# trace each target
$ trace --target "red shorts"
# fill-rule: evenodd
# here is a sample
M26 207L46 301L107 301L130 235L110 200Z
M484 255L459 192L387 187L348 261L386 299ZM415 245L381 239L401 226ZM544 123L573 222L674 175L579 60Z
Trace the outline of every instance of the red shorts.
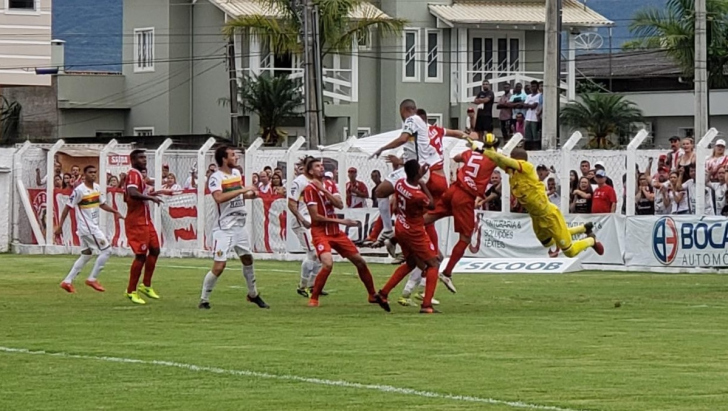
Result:
M424 226L418 227L406 226L398 219L395 225L395 236L405 258L412 256L420 259L426 261L437 257L437 251L425 230Z
M440 199L436 204L436 209L428 213L440 218L450 216L454 216L454 231L462 235L470 236L475 228L475 199L471 194L460 187L456 184L453 184Z
M153 225L150 224L145 226L136 226L126 227L126 235L129 246L135 254L142 254L146 255L149 250L155 248L160 249L159 239L156 231Z
M437 202L437 200L443 196L448 189L448 182L445 176L440 174L437 174L431 171L429 179L426 185L428 189L432 195L434 201Z
M332 249L338 252L343 258L349 258L359 253L359 251L352 241L348 238L344 232L339 232L338 234L331 236L324 235L312 232L312 238L315 249L318 256L324 253L331 253Z

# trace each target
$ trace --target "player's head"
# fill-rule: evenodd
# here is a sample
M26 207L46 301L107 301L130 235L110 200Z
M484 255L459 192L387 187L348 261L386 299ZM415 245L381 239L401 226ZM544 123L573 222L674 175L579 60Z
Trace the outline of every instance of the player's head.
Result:
M416 104L414 100L408 99L404 99L400 104L400 113L402 120L403 120L416 114L417 110Z
M147 164L147 160L146 151L138 149L134 150L130 153L130 160L133 168L141 171L142 168L146 168Z
M420 178L420 165L416 159L408 160L404 165L404 167L408 182L413 183L417 182Z
M511 153L511 158L518 160L528 161L528 156L526 150L522 148L514 148Z
M306 174L310 176L319 180L323 178L324 170L323 162L319 159L313 158L307 162L305 168Z
M426 110L420 108L416 110L416 114L426 123L428 122Z
M71 168L71 173L74 177L79 175L80 173L80 169L78 165L73 165Z
M92 165L88 165L83 169L85 182L90 183L92 183L96 181L97 172L97 168Z
M309 162L316 160L313 156L306 156L300 159L301 170L301 173L305 175L306 177L310 178L312 177L310 173L307 171L309 170L308 166Z
M219 168L220 167L227 167L232 168L236 165L238 160L236 151L233 147L229 146L220 146L215 151L215 160Z

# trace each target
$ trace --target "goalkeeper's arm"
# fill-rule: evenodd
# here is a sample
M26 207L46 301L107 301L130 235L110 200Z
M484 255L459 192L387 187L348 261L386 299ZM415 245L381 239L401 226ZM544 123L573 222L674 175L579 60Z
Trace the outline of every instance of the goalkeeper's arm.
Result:
M521 167L520 163L516 160L499 153L495 149L492 148L483 150L483 154L487 157L495 162L497 166L504 170L508 168L514 169L520 171Z

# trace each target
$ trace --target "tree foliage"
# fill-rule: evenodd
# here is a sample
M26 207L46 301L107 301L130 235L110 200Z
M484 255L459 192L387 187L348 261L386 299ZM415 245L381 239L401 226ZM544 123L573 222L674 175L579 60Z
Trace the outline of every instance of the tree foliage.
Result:
M632 133L634 124L643 121L643 113L634 103L617 94L598 93L582 94L579 100L569 103L560 110L560 119L563 124L573 129L582 129L587 131L592 138L590 145L606 149L608 137L614 135L626 135Z
M695 0L667 0L664 8L648 7L636 12L630 25L630 30L639 40L635 43L630 43L629 46L643 49L650 48L662 48L680 66L687 76L693 76L695 51ZM724 75L725 66L728 61L728 0L706 0L708 33L708 75L710 85L714 87L723 87L728 86L728 81Z
M262 137L267 145L277 145L279 139L283 133L280 129L285 119L301 115L298 110L303 104L302 86L300 79L292 79L287 76L272 76L265 74L258 76L246 76L240 91L241 102L244 110L253 112L259 116Z

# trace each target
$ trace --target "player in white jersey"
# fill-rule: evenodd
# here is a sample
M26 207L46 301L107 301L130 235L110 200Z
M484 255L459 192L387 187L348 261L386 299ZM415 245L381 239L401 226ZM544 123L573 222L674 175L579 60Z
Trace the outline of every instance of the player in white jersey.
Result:
M77 234L81 243L81 255L72 267L65 279L61 282L60 287L70 293L75 292L72 282L92 257L92 249L97 249L99 255L85 284L100 292L106 291L98 282L97 277L111 254L110 244L99 226L99 208L123 218L119 212L106 204L105 194L100 191L99 185L95 183L97 172L96 167L89 165L84 168L83 183L75 187L61 215L60 221L54 230L54 235L61 235L64 222L72 208L76 208L76 218Z
M414 159L425 169L423 174L425 183L429 177L428 168L440 161L440 157L434 147L430 144L428 124L417 115L417 108L415 102L409 98L400 103L400 114L404 123L402 132L399 137L377 150L372 157L378 157L382 152L404 146L404 162ZM394 186L396 182L405 177L404 168L400 168L387 176L375 190L375 195L378 200L378 209L382 218L383 228L378 242L393 238L393 232L389 197L394 193Z
M209 298L219 277L225 269L229 250L234 250L242 263L242 272L248 288L247 300L261 308L270 308L261 298L256 286L256 281L253 264L252 247L248 233L245 227L247 215L244 198L252 199L257 197L256 188L243 186L241 172L237 169L238 155L234 147L222 146L215 150L215 159L219 169L208 178L208 188L217 205L218 216L213 229L212 235L214 243L213 252L214 262L212 268L204 278L202 287L201 300L198 307L202 309L210 309Z
M303 192L310 183L312 177L306 173L306 164L310 161L314 161L315 157L309 156L300 160L300 164L295 165L302 167L302 171L291 183L288 196L288 208L293 217L292 230L296 236L302 249L306 252L306 257L302 263L300 281L297 293L303 297L310 298L317 273L321 270L321 265L313 245L310 230L311 223L307 205L303 199ZM324 292L320 295L327 295Z

